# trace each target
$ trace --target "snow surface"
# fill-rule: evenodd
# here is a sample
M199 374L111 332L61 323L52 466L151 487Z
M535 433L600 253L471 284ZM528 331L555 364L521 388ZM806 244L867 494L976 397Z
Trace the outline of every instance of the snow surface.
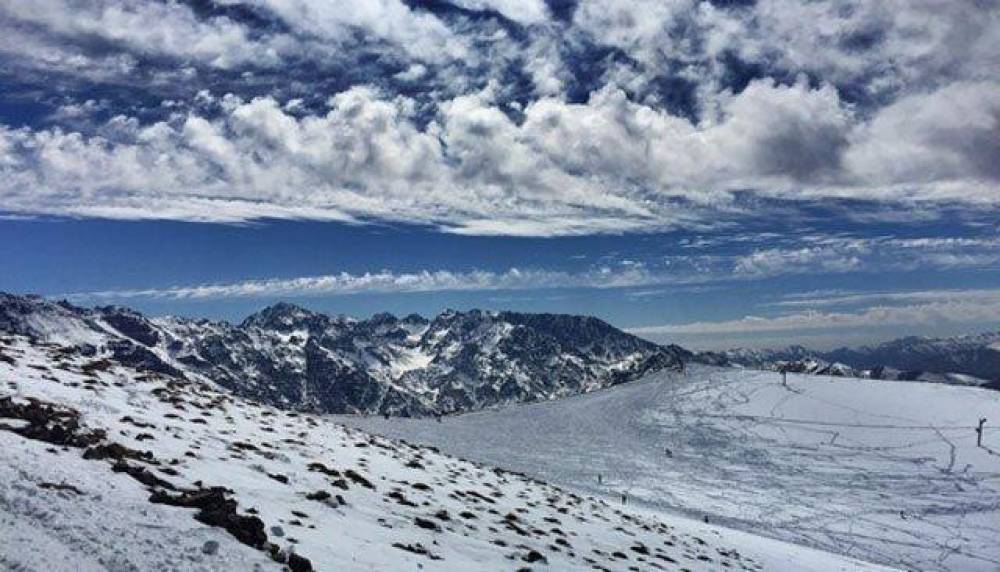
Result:
M624 492L653 510L683 514L759 534L910 570L999 570L1000 559L1000 431L987 424L983 448L977 448L973 427L981 416L1000 423L1000 393L982 389L929 384L789 374L787 388L775 372L693 366L685 373L656 373L640 381L589 394L548 402L447 417L442 421L337 416L345 423L381 434L438 446L448 452L487 463L504 465L559 484L616 499Z
M274 409L237 398L211 387L132 370L50 346L33 345L23 338L0 338L0 395L23 404L29 397L76 409L87 428L108 430L108 440L153 455L152 461L131 460L177 488L229 487L242 515L252 510L265 522L268 540L309 559L317 570L510 570L528 566L556 570L589 569L593 564L611 570L681 568L692 570L875 570L881 568L851 559L636 506L622 507L605 499L560 488L529 478L342 426L330 419ZM239 543L225 532L194 520L194 510L148 503L151 491L123 473L113 473L107 460L82 460L79 449L62 449L0 429L0 567L51 572L66 570L278 570L265 554ZM321 490L344 499L310 500L307 495ZM201 551L209 540L219 543L214 555ZM78 492L41 487L43 483L75 487ZM339 472L339 476L315 470L315 462ZM418 554L399 547L426 549L430 554Z

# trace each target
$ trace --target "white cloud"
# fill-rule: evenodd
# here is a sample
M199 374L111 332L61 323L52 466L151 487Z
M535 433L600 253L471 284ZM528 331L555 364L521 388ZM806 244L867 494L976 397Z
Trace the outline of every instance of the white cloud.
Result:
M838 292L824 293L820 292L797 296L790 296L772 305L782 307L829 307L868 304L873 302L898 304L902 303L947 302L958 302L1000 304L1000 289L940 289L938 290L902 291L894 292L872 292L854 293Z
M600 43L622 49L638 59L650 63L656 63L664 53L675 56L687 47L678 45L668 39L667 32L678 18L692 11L694 4L693 0L580 0L573 17L575 26L597 39Z
M933 92L909 95L884 108L869 122L858 126L853 135L854 141L845 157L849 171L861 181L874 185L893 185L902 181L914 185L925 183L972 178L991 181L991 185L977 193L974 186L967 187L969 200L995 200L1000 179L1000 135L1000 82L963 82L952 84Z
M250 40L246 28L226 18L200 19L187 7L175 2L145 2L129 0L104 0L82 3L65 0L34 0L30 2L11 2L0 5L0 18L7 17L18 23L41 26L56 34L81 37L90 35L114 42L119 42L140 53L164 55L201 61L216 67L227 68L237 64L274 65L278 60L279 38L271 39L272 46L260 40Z
M471 10L494 10L510 20L527 25L542 23L548 19L548 10L543 0L450 0L452 4Z
M990 237L970 238L942 238L938 237L916 238L899 238L885 237L855 238L816 236L807 236L799 239L804 245L800 247L778 247L760 248L746 254L736 256L733 265L733 274L740 277L759 278L788 274L819 274L864 271L868 272L907 271L922 269L988 268L1000 266L1000 239Z
M325 40L350 45L352 31L359 30L376 38L387 41L419 60L436 62L469 56L468 47L463 39L454 34L446 25L430 13L411 10L408 6L399 0L341 0L335 3L324 0L249 0L250 3L266 7L299 32Z
M995 46L1000 39L996 8L988 3L944 0L842 0L830 3L801 0L758 0L749 6L719 8L711 3L692 0L582 0L575 15L575 25L599 43L621 48L651 71L661 71L669 59L692 67L693 76L718 81L727 70L718 60L730 52L745 61L794 73L807 72L840 86L861 86L873 96L940 87L950 81L984 76L983 64L995 57Z
M791 273L811 273L848 272L862 268L862 261L859 255L866 254L864 247L860 244L854 252L849 249L832 249L824 247L806 247L798 249L782 249L778 248L759 250L738 259L733 270L737 275L756 276L767 276Z
M811 310L773 317L749 316L734 320L714 321L705 321L634 328L630 332L639 335L663 336L668 335L733 335L764 332L832 330L894 326L938 326L949 323L972 323L995 322L1000 320L1000 295L988 299L962 300L958 299L899 306L874 306L854 312L830 312Z
M522 269L512 268L503 272L481 271L477 270L460 272L442 270L410 272L394 272L387 270L371 273L358 274L342 273L329 275L280 279L251 280L233 283L180 286L158 289L119 290L70 294L72 299L115 299L138 298L197 299L318 295L344 295L360 293L399 293L453 291L483 291L570 288L616 288L659 283L669 280L668 276L654 276L640 266L629 265L621 267L603 267L576 273L539 269Z

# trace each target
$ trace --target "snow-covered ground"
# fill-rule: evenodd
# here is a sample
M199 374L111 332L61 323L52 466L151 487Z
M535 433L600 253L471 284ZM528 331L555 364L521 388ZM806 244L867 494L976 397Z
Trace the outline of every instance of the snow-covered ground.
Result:
M0 487L0 568L26 571L99 570L276 570L282 567L268 556L269 544L294 571L309 569L287 554L306 558L317 570L449 570L576 569L803 570L874 570L879 568L848 558L638 506L623 507L611 501L342 426L334 420L260 406L209 387L129 370L97 357L88 357L51 345L32 345L22 338L0 337L0 412ZM152 499L197 498L213 486L229 488L226 498L238 503L225 518L237 518L240 531L252 530L255 518L265 539L249 547L232 534L194 519L199 510L151 503ZM568 465L580 465L582 450L566 449ZM101 458L101 446L111 443L126 447ZM78 411L81 428L57 419L54 410L73 420ZM492 442L526 437L512 433L490 436ZM65 441L66 434L88 436L86 444Z
M447 417L442 421L339 416L340 421L377 433L434 445L459 456L513 468L554 483L617 499L624 493L653 510L684 514L739 529L910 570L1000 570L1000 440L1000 392L964 387L789 374L786 388L777 373L695 366L683 374L665 373L603 391L555 401ZM977 448L974 427L980 417L989 418L982 448Z

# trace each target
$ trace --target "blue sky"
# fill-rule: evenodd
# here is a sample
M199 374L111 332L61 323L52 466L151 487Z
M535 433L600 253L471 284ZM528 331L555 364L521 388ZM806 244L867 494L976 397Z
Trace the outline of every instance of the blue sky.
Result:
M349 0L336 5L321 0L40 1L0 5L0 290L65 297L82 304L122 303L152 312L238 319L273 300L294 300L313 308L362 316L383 310L432 314L450 306L594 314L648 337L698 347L854 344L906 334L950 334L995 328L1000 320L1000 94L1000 9L990 2L871 0L709 2L689 0Z

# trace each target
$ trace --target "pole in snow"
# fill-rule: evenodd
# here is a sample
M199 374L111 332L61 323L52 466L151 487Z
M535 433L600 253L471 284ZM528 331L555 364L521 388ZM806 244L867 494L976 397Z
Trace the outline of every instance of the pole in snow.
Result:
M984 429L984 425L988 419L980 417L978 425L975 430L977 434L977 447L982 447L982 437Z

